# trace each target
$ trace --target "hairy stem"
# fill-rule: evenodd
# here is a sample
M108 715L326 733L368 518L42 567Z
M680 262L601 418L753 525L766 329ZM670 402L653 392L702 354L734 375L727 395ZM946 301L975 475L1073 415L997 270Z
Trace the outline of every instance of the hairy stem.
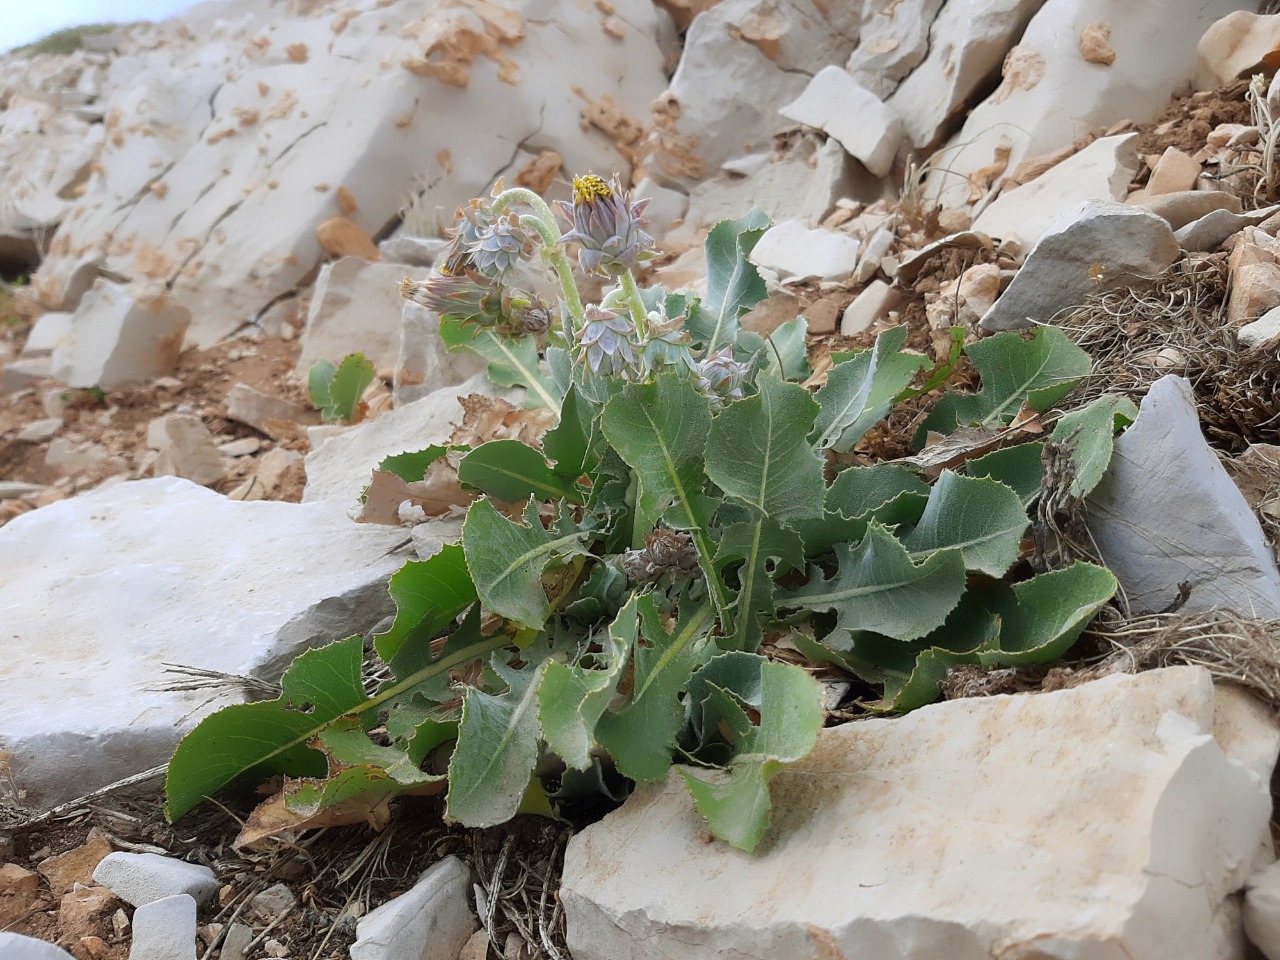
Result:
M641 295L632 272L628 269L622 273L619 279L622 291L626 297L632 320L640 334L640 338L642 342L649 338L649 329L647 316Z

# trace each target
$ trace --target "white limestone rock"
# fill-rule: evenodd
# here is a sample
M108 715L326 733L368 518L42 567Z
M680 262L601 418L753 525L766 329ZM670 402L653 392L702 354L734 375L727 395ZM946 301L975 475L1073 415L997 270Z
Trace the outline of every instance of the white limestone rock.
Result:
M523 396L523 389L502 389L493 385L483 371L463 383L439 389L419 400L393 410L372 421L346 429L321 443L306 458L307 483L303 495L303 503L335 499L345 506L353 505L369 482L373 469L387 456L420 449L447 441L464 414L458 398L475 394L502 398L519 405Z
M1259 703L1229 687L1216 689L1207 670L1180 666L1133 676L1119 675L1055 693L952 700L894 719L873 719L824 730L812 755L785 769L771 782L774 824L753 855L710 841L677 770L662 783L641 785L622 808L574 836L567 850L561 895L568 920L568 941L575 960L708 960L728 956L749 960L783 957L892 957L896 960L983 960L1000 955L1065 960L1243 956L1236 892L1257 866L1271 860L1269 781L1279 742L1276 723Z
M448 856L426 870L410 890L373 910L358 921L356 942L350 947L351 960L457 960L459 953L479 924L468 902L471 880L471 870L455 856Z
M1160 114L1172 93L1189 83L1197 41L1213 22L1232 11L1253 6L1248 0L1166 0L1156 17L1148 6L1105 0L1047 0L1030 21L1017 45L1005 56L1001 86L970 112L961 130L950 141L943 166L928 179L927 192L947 208L965 204L970 188L963 178L991 163L999 146L1009 148L1008 171L1014 170L1023 159L1053 152L1070 144L1083 133L1099 131L1124 118L1140 124ZM1115 58L1110 64L1087 62L1081 51L1082 34L1095 24L1106 24Z
M1243 910L1244 928L1250 942L1259 949L1268 960L1280 959L1280 860L1265 867L1249 879L1244 899Z
M305 425L318 423L318 416L315 410L306 410L291 401L265 394L245 384L235 384L227 394L226 402L228 419L245 424L274 439L285 439L297 436Z
M234 692L160 692L172 679L162 664L168 662L275 680L302 650L369 628L392 609L385 583L401 561L385 554L400 541L398 529L350 523L343 503L234 502L180 478L120 483L27 513L0 527L0 621L9 666L0 677L0 749L11 750L13 780L33 804L52 805L166 761L178 739L207 713L243 698Z
M1237 340L1243 347L1258 347L1280 335L1280 306L1270 310L1258 319L1245 325L1237 330Z
M661 183L688 188L729 160L749 154L769 152L772 134L782 125L777 116L778 108L798 97L810 77L827 65L844 61L856 44L859 14L857 5L798 0L781 6L765 0L724 0L698 13L686 32L683 55L669 86L653 105L653 149L646 162L649 174Z
M856 33L859 43L849 57L846 66L850 73L877 96L886 97L893 93L898 82L925 59L930 43L930 28L945 0L899 0L891 4L871 2L861 4L862 12L861 22Z
M52 371L56 378L73 387L97 387L108 390L165 374L173 368L181 351L184 334L191 321L191 312L173 301L161 287L129 288L100 279L81 301L74 315L69 333L55 345L52 355Z
M381 242L378 248L384 262L422 268L431 268L439 254L448 246L449 241L439 238L424 238L409 236L398 236Z
M821 130L837 140L848 153L860 161L872 174L882 177L889 173L903 136L903 121L894 111L840 67L828 66L819 71L796 100L781 107L778 112L784 117Z
M50 311L41 315L31 329L21 355L25 357L49 356L56 346L71 332L73 317L71 313Z
M52 376L52 358L47 356L11 361L3 364L3 370L0 374L0 397L29 387L37 380Z
M1248 617L1280 618L1280 574L1255 514L1201 434L1190 384L1182 377L1166 376L1154 383L1143 402L1138 420L1117 439L1109 470L1088 499L1088 525L1102 560L1118 578L1134 613L1162 612L1179 598L1179 584L1188 583L1192 592L1181 609L1192 613L1225 607Z
M844 336L854 336L871 328L876 322L887 318L888 313L900 303L904 296L903 291L877 279L868 284L846 308L841 318L840 333Z
M1175 231L1175 238L1186 252L1211 252L1218 249L1226 240L1247 226L1257 226L1280 210L1280 204L1245 213L1234 213L1226 209L1215 210L1186 225Z
M196 903L189 895L179 894L150 902L138 907L132 919L132 937L129 960L196 960Z
M822 228L810 229L797 220L786 220L768 229L760 238L750 256L750 260L758 266L775 271L782 277L815 278L822 280L836 280L849 278L856 266L860 242L845 234Z
M0 955L7 960L74 960L73 956L51 942L11 932L0 931Z
M393 396L396 406L402 406L425 397L436 390L466 381L487 368L487 361L475 354L467 351L449 352L439 334L439 315L414 302L403 299L400 305L401 314L399 352L393 382Z
M1068 211L1087 200L1125 201L1129 185L1140 165L1137 149L1137 133L1130 133L1100 139L1028 183L1000 195L973 222L972 229L997 239L1017 244L1022 251L1027 251Z
M407 274L406 268L400 264L371 263L356 257L345 257L322 268L313 291L302 337L302 350L294 372L304 377L314 363L326 359L338 364L347 354L360 352L379 369L390 367L396 363L400 338L399 314L403 300L399 292L399 283Z
M1180 256L1180 249L1166 220L1138 207L1103 201L1085 201L1043 234L1008 287L980 322L983 328L990 331L1025 329L1035 321L1048 321L1061 310L1083 302L1089 294L1157 276Z
M918 151L930 147L943 132L948 122L971 101L985 82L997 69L1044 0L982 0L976 3L965 0L952 0L943 4L929 27L928 52L924 59L892 92L885 102L902 118L908 139ZM869 82L871 89L880 91L873 77ZM900 7L893 12L903 18L905 11Z
M220 885L212 870L206 866L152 853L133 853L116 851L109 854L98 863L93 872L94 881L112 891L116 896L135 907L180 895L188 896L196 903L203 903L217 893Z
M1280 15L1256 13L1254 8L1241 8L1214 23L1200 37L1196 52L1195 85L1196 90L1215 90L1228 85L1237 78L1247 78L1260 71L1266 71L1280 41Z
M197 416L190 414L170 414L151 420L147 432L147 446L160 454L154 465L154 476L178 476L209 487L226 477L227 467L210 431Z

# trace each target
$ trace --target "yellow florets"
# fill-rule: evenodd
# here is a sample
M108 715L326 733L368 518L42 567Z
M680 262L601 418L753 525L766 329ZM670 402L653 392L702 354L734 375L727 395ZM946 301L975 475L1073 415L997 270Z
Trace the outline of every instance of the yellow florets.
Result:
M575 204L587 204L594 200L612 198L613 190L607 182L593 173L581 176L575 177L573 182L574 198Z

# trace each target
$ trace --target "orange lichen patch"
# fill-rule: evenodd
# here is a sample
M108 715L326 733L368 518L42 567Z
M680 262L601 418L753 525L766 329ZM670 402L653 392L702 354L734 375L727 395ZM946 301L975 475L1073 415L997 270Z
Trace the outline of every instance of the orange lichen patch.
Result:
M715 6L720 0L657 0L657 5L664 8L670 13L678 28L682 30L686 29L698 14Z
M355 196L344 186L339 186L337 192L337 200L339 208L343 216L349 217L357 211L358 205Z
M395 125L398 129L403 129L408 127L412 123L413 117L411 113L405 113L396 118Z
M162 199L167 195L168 189L168 185L162 181L157 181L150 184L149 191L158 198Z
M1044 76L1046 64L1043 56L1030 47L1020 44L1011 49L1005 58L1002 68L1002 83L992 95L990 102L997 104L1003 102L1017 90L1032 90Z
M331 184L327 183L318 183L313 185L313 189L317 192L328 192L331 188Z
M270 86L261 80L257 82L257 88L260 96L266 96L270 91Z
M317 240L324 251L332 257L356 256L369 261L379 261L380 254L376 245L366 231L348 218L339 216L321 222L316 229Z
M113 145L118 146L122 145L124 141L123 133L119 130L115 130L111 136L111 141Z
M103 127L107 130L112 130L120 124L123 116L122 109L116 106L106 115L103 121Z
M298 103L298 98L295 91L288 88L277 103L266 114L266 120L273 120L284 119L290 116Z
M261 35L256 35L248 41L245 50L246 56L253 57L261 56L271 46L271 41L268 37Z
M286 47L286 56L291 62L298 63L305 63L308 58L308 49L306 44L300 43L295 43Z
M259 111L246 108L239 107L232 110L233 114L238 120L242 127L246 127L251 126L257 123L259 119Z
M976 170L969 175L970 189L970 202L975 202L983 196L989 188L1007 169L1012 150L1012 145L1007 139L1003 139L994 149L992 162Z
M516 174L515 184L541 194L545 193L553 183L563 164L563 159L558 152L548 149L543 151Z
M523 41L525 34L524 20L518 12L501 7L487 0L443 0L432 14L402 32L402 36L416 36L422 50L421 56L403 58L400 65L414 75L433 78L450 85L466 87L470 79L470 66L480 55L489 58L499 66L499 80L514 85L521 81L519 66L501 48Z
M651 106L652 127L649 137L649 145L655 162L667 175L701 180L705 173L705 162L695 153L700 140L695 134L682 134L677 125L681 112L680 103L674 95L668 93L656 99Z
M71 243L70 239L67 235L63 234L55 237L50 247L50 255L64 255L70 253L71 249Z
M1079 41L1079 50L1082 57L1086 62L1102 65L1110 65L1116 60L1116 53L1110 44L1111 29L1109 23L1101 20L1088 24L1082 31Z
M336 15L330 26L332 33L336 36L342 34L350 22L356 18L359 14L359 10L354 8L349 8Z
M175 264L172 257L150 244L142 243L134 256L135 263L142 274L149 279L159 280L167 277L173 272Z
M734 32L739 38L755 45L769 60L775 60L780 52L781 40L786 33L786 25L776 17L769 14L757 14L747 18Z
M610 0L595 0L595 5L598 11L604 14L609 15L615 13L616 8Z
M229 128L211 135L206 139L206 143L211 144L215 144L227 138L235 136L236 132L236 128Z
M446 174L452 174L454 170L451 153L449 149L445 148L437 152L436 156L436 160Z
M598 100L592 100L582 88L575 87L574 92L585 100L588 105L580 112L580 124L583 130L597 129L604 133L619 152L631 163L637 162L642 151L646 130L641 123L625 114L609 94L603 94Z
M604 18L601 22L602 30L608 35L620 40L625 38L627 27L625 22L620 18L615 15L611 15Z

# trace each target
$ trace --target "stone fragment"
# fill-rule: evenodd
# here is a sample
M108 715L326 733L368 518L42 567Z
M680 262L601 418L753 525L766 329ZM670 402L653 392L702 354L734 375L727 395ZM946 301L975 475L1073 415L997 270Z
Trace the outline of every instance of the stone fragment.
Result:
M470 869L456 857L450 855L425 871L409 891L375 909L358 921L356 942L350 946L351 960L455 960L478 926L478 922L468 902L471 879Z
M1130 285L1158 275L1178 258L1180 250L1167 221L1147 211L1117 203L1087 201L1066 215L1042 237L1006 290L981 320L982 328L993 331L1024 329L1034 321L1048 321L1062 309L1082 303L1089 294L1121 285Z
M996 73L1005 57L1043 0L989 0L980 4L945 3L931 22L928 52L923 60L897 87L885 101L903 121L908 138L913 146L922 151L934 144L950 120L972 101L989 78ZM871 90L882 92L873 81Z
M71 334L73 314L65 312L48 312L41 315L32 327L22 351L22 356L27 357L49 356L63 338Z
M69 333L58 341L52 353L52 374L60 380L74 387L97 387L108 390L168 373L176 363L191 316L187 309L172 302L162 287L133 290L106 280L99 280L83 298L74 315Z
M254 895L249 902L249 910L260 919L269 922L278 918L296 905L297 899L292 890L284 883L277 883Z
M1264 15L1245 10L1237 10L1228 13L1205 30L1199 40L1196 52L1194 83L1196 90L1217 90L1240 78L1248 78L1265 68L1274 69L1276 55L1280 48L1280 14Z
M256 437L247 437L218 444L217 449L224 457L239 458L257 453L261 446L261 441Z
M1280 335L1280 306L1271 309L1257 320L1249 323L1237 330L1237 340L1244 347L1258 347Z
M568 918L568 946L575 960L858 957L916 960L988 958L1241 957L1237 891L1259 863L1271 861L1268 785L1278 743L1276 723L1257 702L1228 687L1215 687L1206 669L1178 667L1130 675L1117 675L1056 693L951 700L893 719L872 719L824 730L810 756L782 770L772 782L773 825L752 855L710 839L677 769L662 783L640 785L620 809L576 834L569 843L560 895ZM982 796L980 810L955 798Z
M771 291L768 296L739 318L739 322L742 328L767 336L771 334L781 325L795 319L799 312L800 303L797 295L783 286Z
M864 5L858 35L859 43L847 61L847 69L863 84L879 96L887 96L893 92L895 85L925 58L930 42L930 27L938 17L943 0L900 0L895 6L870 4Z
M1137 134L1130 133L1099 139L1031 181L1000 195L974 220L972 229L998 239L1016 244L1025 253L1067 212L1088 200L1124 201L1129 185L1138 169Z
M38 380L53 375L52 362L51 357L35 357L6 362L0 375L0 396L11 394L31 386Z
M894 111L840 67L828 66L819 71L811 80L799 98L781 107L778 112L786 118L820 129L837 140L848 153L860 161L872 174L882 177L889 173L903 136L903 121Z
M0 749L9 750L13 781L33 805L53 805L167 761L177 740L207 713L246 697L238 689L166 691L172 680L163 663L175 663L274 680L303 649L365 630L392 609L385 584L402 561L386 553L400 541L398 529L351 523L346 512L351 500L332 503L235 502L182 479L162 478L119 483L26 513L0 528L0 597L8 666L0 676Z
M441 238L428 238L408 236L398 236L381 242L378 246L382 262L422 268L431 268L439 254L448 246L449 241Z
M196 960L196 901L189 895L179 894L144 903L135 911L129 960Z
M1211 252L1217 250L1224 242L1247 226L1255 226L1280 211L1280 206L1272 206L1247 213L1233 213L1226 209L1215 210L1175 231L1175 238L1183 249L1189 252Z
M112 844L95 828L86 842L62 854L42 860L38 867L39 872L45 879L53 895L60 896L74 888L78 884L89 884L99 863L112 852Z
M318 415L314 410L309 411L290 401L267 395L245 384L236 384L227 394L227 419L245 424L273 439L279 440L292 438L300 435L303 425L318 423Z
M840 327L840 333L845 336L854 336L871 328L875 323L888 317L889 312L895 308L903 299L903 292L881 280L872 280L846 308L842 316Z
M1201 165L1189 155L1173 146L1168 146L1155 165L1145 189L1148 196L1156 196L1192 190L1201 174Z
M829 334L834 332L836 328L837 317L840 312L834 300L828 296L812 302L804 314L809 321L808 332L812 334Z
M108 472L125 468L124 462L114 455L103 445L91 442L76 443L64 437L55 437L50 443L47 449L45 459L46 466L65 475L70 475L93 471L100 472Z
M1153 385L1142 403L1139 419L1117 439L1109 470L1088 500L1089 528L1102 560L1118 578L1133 613L1161 612L1179 599L1181 583L1190 585L1190 595L1180 609L1193 613L1224 607L1246 616L1268 619L1280 616L1280 574L1253 511L1202 436L1190 384L1182 377L1164 376Z
M374 263L380 259L380 253L377 246L366 231L345 216L336 216L321 222L316 228L316 238L325 253L334 258L357 258Z
M114 852L105 857L97 866L92 878L126 902L136 907L180 894L190 896L194 903L203 903L217 892L219 885L212 870L205 866L151 853Z
M63 895L59 903L58 922L61 942L77 943L88 937L96 937L102 933L110 933L112 913L120 908L121 902L112 892L104 887L77 883L74 888Z
M406 272L400 264L370 263L350 255L322 268L313 291L302 338L302 350L295 372L304 379L314 362L328 359L337 365L347 354L362 353L380 369L395 364L399 347L401 298L398 287Z
M487 368L487 361L474 353L461 351L450 353L440 336L438 315L416 303L406 300L400 305L401 315L399 353L393 381L394 405L401 406L419 399L438 389L465 381Z
M15 933L0 931L0 955L7 960L75 960L73 956L50 942Z
M1280 860L1261 869L1249 879L1244 898L1242 914L1245 932L1249 940L1269 960L1280 958Z
M965 178L975 177L1005 150L1004 168L1013 172L1024 159L1053 152L1072 143L1084 132L1104 130L1122 119L1142 123L1155 118L1166 106L1171 92L1186 82L1200 35L1216 20L1242 5L1240 0L1165 0L1156 18L1145 5L1129 6L1109 0L1045 0L1005 59L1000 86L969 112L963 126L948 143L946 161L926 180L926 192L945 207L957 207L968 201L972 187ZM1106 21L1116 58L1109 66L1083 65L1078 47L1081 32L1095 22Z
M860 243L850 236L821 228L809 229L801 221L787 220L772 226L761 236L750 256L751 261L758 266L773 270L784 278L836 280L849 278L856 266Z
M1233 327L1258 318L1280 304L1280 265L1273 261L1246 263L1231 271L1229 296L1227 312L1227 323Z
M0 895L25 894L33 894L39 889L39 876L36 872L26 869L15 863L0 864Z
M1104 21L1097 21L1086 26L1080 34L1079 45L1080 56L1085 62L1106 66L1114 63L1117 54L1110 44L1110 25Z
M1243 208L1239 197L1225 191L1209 191L1188 190L1144 197L1135 203L1165 219L1175 231L1217 210L1223 210L1233 214L1239 214Z
M249 947L255 938L255 934L253 928L243 923L233 922L224 939L219 960L244 960Z
M51 417L32 421L24 425L19 431L16 438L19 442L37 444L42 443L52 438L63 426L63 421L61 417Z
M303 496L304 503L334 499L345 508L353 504L369 481L373 470L385 457L446 442L462 419L463 410L457 399L471 395L504 398L519 405L523 390L497 388L482 371L462 384L441 388L421 399L391 411L375 420L338 433L314 449L306 458L307 483Z
M287 475L294 467L302 475L302 455L292 450L278 447L269 451L260 458L256 464L255 475L264 496L273 496Z
M197 416L190 414L170 414L151 420L147 432L147 446L160 454L154 465L154 476L178 476L205 486L211 486L225 478L227 471L225 462L209 430Z

